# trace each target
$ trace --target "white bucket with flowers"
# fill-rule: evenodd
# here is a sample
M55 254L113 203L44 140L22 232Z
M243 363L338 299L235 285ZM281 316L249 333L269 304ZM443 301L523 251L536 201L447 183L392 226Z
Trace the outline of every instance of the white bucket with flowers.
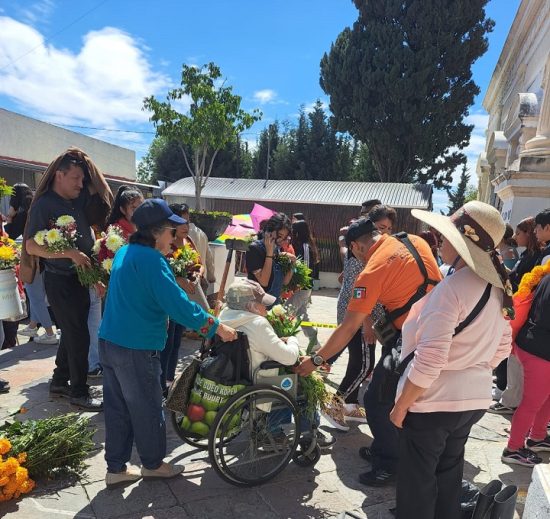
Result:
M0 237L0 320L14 318L23 314L23 310L15 273L15 267L19 261L19 251L15 242L7 237Z

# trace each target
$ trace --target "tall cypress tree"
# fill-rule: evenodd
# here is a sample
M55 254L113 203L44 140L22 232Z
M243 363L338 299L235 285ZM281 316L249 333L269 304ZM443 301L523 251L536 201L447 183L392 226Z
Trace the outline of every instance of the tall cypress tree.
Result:
M463 166L459 182L455 190L451 190L450 188L446 188L449 198L448 215L451 215L464 205L468 192L468 184L470 179L470 175L467 172L466 166Z
M484 8L488 0L353 0L360 14L352 28L345 28L321 60L320 86L330 97L330 108L334 116L333 123L338 131L347 131L367 146L379 179L386 182L433 181L437 187L448 184L456 167L466 162L466 157L460 150L467 146L473 126L464 124L464 119L479 89L472 79L471 65L487 50L486 34L492 30L494 22L486 18Z

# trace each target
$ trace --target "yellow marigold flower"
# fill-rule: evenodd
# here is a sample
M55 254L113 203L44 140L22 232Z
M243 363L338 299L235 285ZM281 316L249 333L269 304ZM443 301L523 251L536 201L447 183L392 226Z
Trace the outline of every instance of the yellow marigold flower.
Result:
M20 489L22 493L27 493L31 492L34 488L35 484L34 480L30 479L27 479L26 481L22 483Z
M3 246L1 247L0 248L0 260L9 261L15 259L16 255L16 251L13 249L7 246Z
M18 485L20 485L25 481L27 480L28 476L28 471L26 468L22 467L19 466L16 470L15 474Z
M5 485L9 482L9 477L7 476L2 476L0 479L0 487L4 486Z
M57 242L61 241L62 237L60 232L59 230L54 228L47 231L46 234L45 239L48 244L53 244Z
M64 227L69 226L75 223L75 219L72 216L68 215L63 215L59 217L58 217L56 221L56 225L60 227Z
M17 489L18 489L19 485L16 480L15 475L11 475L13 476L10 476L8 484L4 486L3 493L6 495L13 495Z
M18 455L17 459L20 464L24 464L27 460L27 453L25 452L23 452Z
M4 462L3 471L3 475L5 475L9 476L15 473L19 465L18 461L14 457L10 457Z
M6 438L0 438L0 453L1 455L5 454L11 450L11 442Z

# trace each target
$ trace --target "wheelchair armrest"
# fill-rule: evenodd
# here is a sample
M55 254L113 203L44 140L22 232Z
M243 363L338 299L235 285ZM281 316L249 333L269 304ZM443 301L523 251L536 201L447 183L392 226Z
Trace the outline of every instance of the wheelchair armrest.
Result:
M285 365L273 360L266 360L268 361L264 361L260 364L259 369L264 370L287 367L289 367Z

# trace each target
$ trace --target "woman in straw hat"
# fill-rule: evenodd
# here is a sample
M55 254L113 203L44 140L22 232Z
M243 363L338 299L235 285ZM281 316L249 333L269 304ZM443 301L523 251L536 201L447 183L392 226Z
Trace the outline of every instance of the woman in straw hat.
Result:
M460 500L465 444L471 428L483 415L491 402L491 371L510 353L511 341L510 325L503 314L512 315L511 286L495 249L504 236L505 226L498 210L477 200L466 204L450 217L413 209L413 215L441 233L442 241L440 252L444 262L452 265L449 274L427 295L413 306L402 328L403 344L400 360L411 359L398 386L396 402L390 416L393 423L401 429L397 491L397 517L411 519L460 518Z

